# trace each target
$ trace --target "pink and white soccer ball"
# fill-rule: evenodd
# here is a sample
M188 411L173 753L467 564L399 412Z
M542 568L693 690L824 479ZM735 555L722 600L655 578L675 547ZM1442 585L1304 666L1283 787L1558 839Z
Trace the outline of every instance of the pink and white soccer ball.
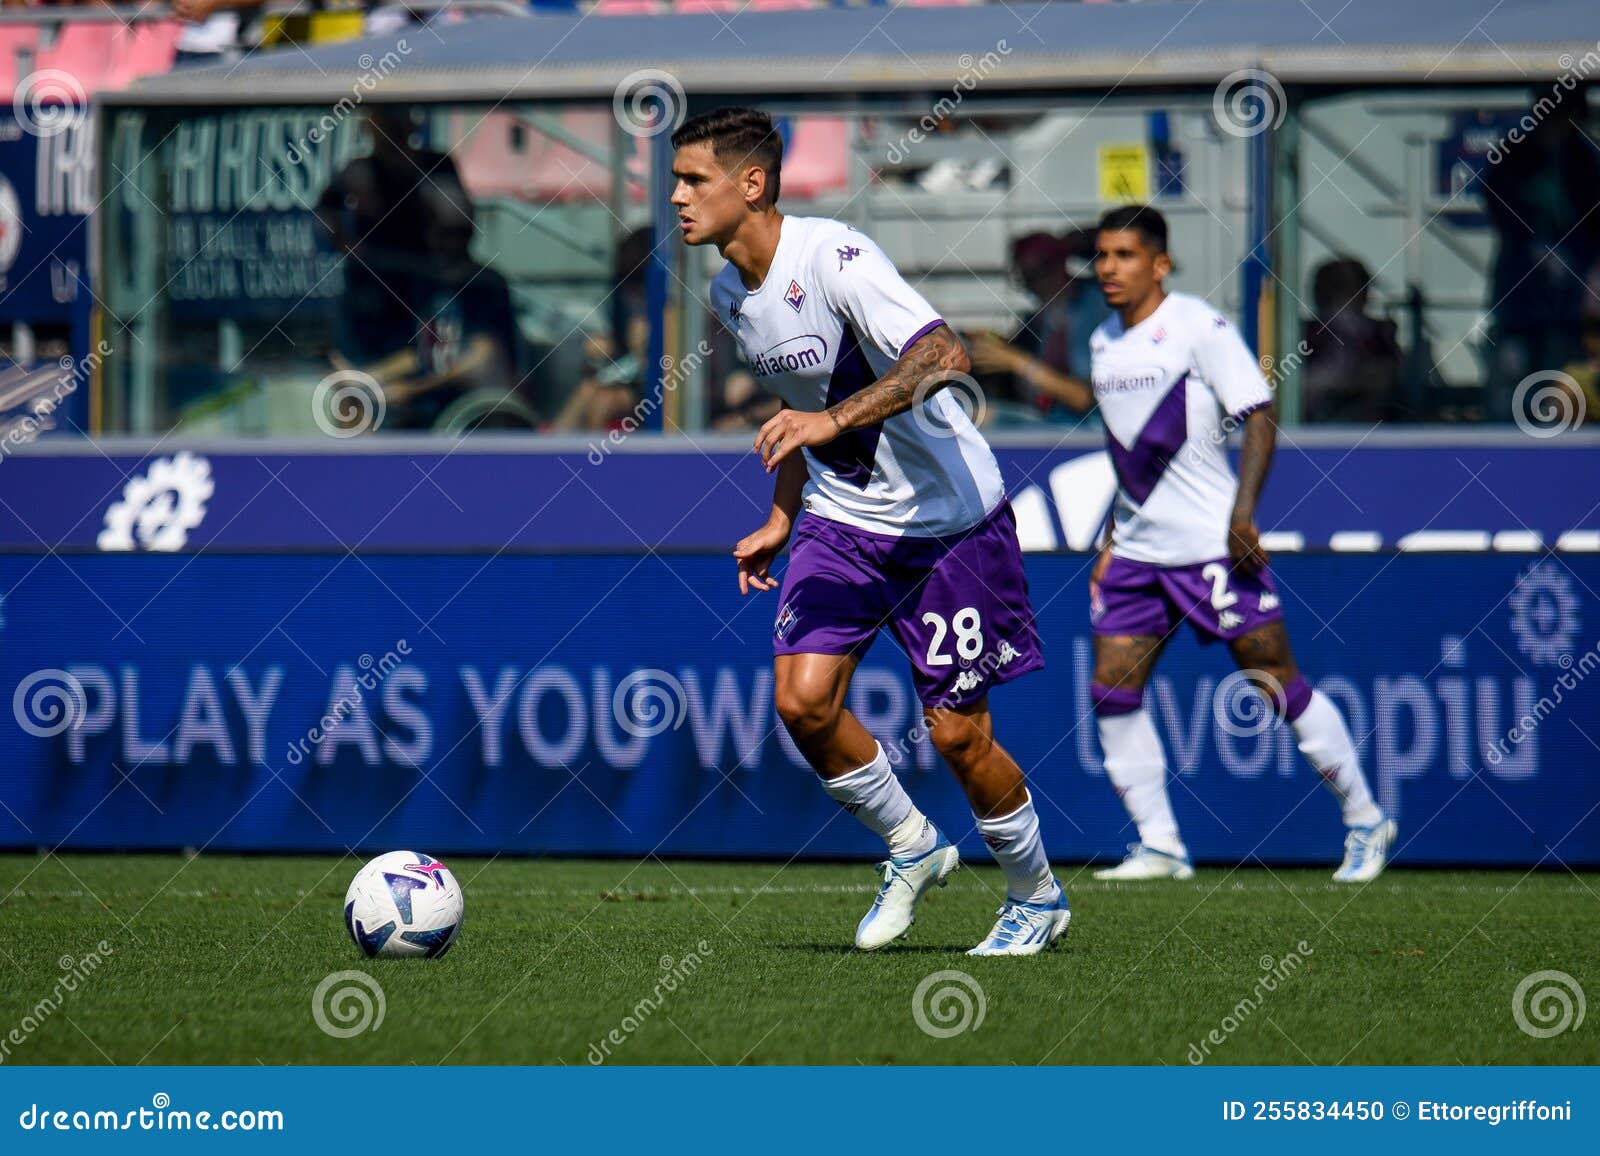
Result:
M372 859L356 875L345 895L344 922L353 940L368 957L409 958L438 958L448 951L459 934L464 916L464 897L456 877L443 863L425 854L397 850Z

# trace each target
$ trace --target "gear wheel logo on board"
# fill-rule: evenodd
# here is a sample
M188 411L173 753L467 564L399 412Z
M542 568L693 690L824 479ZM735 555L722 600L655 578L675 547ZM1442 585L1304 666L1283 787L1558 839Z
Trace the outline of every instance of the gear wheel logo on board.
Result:
M100 549L111 551L127 550L178 551L186 545L189 532L201 523L215 488L208 459L183 451L172 457L153 460L145 474L128 479L120 499L106 510L104 527L96 541Z
M1579 602L1570 577L1554 564L1543 561L1521 576L1508 599L1512 612L1510 627L1519 648L1534 664L1543 665L1558 663L1569 655L1581 625L1578 615Z

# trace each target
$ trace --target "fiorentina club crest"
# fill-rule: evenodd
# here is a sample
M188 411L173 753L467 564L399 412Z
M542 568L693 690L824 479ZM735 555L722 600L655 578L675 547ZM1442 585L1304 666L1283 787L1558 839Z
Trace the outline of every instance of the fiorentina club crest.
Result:
M775 623L775 637L782 642L798 623L798 617L791 604L785 602Z
M806 295L804 290L797 281L791 280L784 298L787 303L798 313L803 305Z
M1151 344L1158 345L1167 337L1167 332L1163 326L1154 332L1151 337Z

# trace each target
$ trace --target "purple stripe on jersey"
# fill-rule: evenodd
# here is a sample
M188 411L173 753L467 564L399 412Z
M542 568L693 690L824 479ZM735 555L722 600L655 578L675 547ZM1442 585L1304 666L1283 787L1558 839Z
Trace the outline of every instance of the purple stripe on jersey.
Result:
M847 431L830 442L809 449L813 458L828 467L842 480L864 489L870 480L882 431L881 423ZM874 381L876 377L851 326L846 325L842 334L839 351L830 379L826 403L829 407L859 392Z
M899 352L899 356L903 356L916 342L940 326L946 324L942 317L933 320L921 328L904 343Z
M1239 421L1258 410L1269 407L1273 404L1271 400L1266 400L1254 403L1230 415L1229 420L1233 422Z
M1108 448L1121 487L1139 504L1147 499L1172 459L1187 439L1187 374L1181 376L1155 408L1131 447L1125 447L1107 427Z

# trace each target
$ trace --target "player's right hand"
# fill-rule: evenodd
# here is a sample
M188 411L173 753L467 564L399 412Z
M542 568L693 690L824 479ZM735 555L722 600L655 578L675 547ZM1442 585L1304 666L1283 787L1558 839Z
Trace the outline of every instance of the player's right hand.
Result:
M780 584L777 579L770 576L770 568L777 555L788 541L789 530L769 522L760 529L740 540L732 551L737 563L741 595L748 595L752 590L762 592L777 589Z

